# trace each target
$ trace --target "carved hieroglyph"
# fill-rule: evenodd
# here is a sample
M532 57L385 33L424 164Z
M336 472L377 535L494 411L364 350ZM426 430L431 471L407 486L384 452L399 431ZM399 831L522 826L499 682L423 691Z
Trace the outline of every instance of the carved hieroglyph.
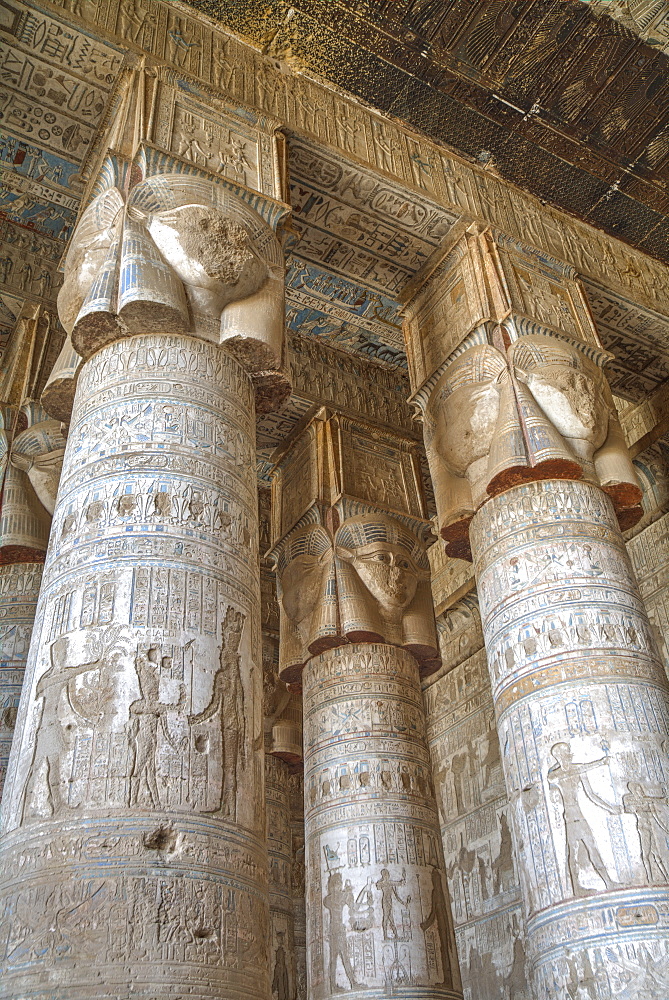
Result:
M326 652L309 660L304 673L305 742L305 826L307 861L307 898L309 995L317 1000L343 992L356 997L384 997L398 993L424 998L455 998L461 995L425 728L425 722L416 660L406 651L378 643L359 643Z
M295 959L294 910L292 888L292 840L290 794L290 769L284 761L270 754L265 754L265 777L267 840L269 859L269 886L271 947L270 962L270 984L272 997L278 1000L294 1000L297 984L297 973Z
M610 500L597 486L583 482L548 480L515 487L487 501L472 521L471 540L506 783L511 806L521 884L527 917L527 950L537 1000L567 1000L584 988L599 1000L643 995L662 996L669 990L668 917L669 831L669 689Z
M304 793L303 771L299 770L291 773L289 781L290 801L290 813L292 837L291 886L293 902L294 938L294 955L296 974L295 1000L307 1000L307 968L306 951L307 931L305 897L305 858Z

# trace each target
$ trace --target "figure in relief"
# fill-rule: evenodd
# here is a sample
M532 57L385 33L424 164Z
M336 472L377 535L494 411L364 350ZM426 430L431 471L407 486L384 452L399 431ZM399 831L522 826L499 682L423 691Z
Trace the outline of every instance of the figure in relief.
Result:
M398 933L393 913L393 902L395 898L403 906L409 906L410 896L406 901L401 898L398 892L398 888L406 884L406 873L403 869L402 879L393 880L388 869L384 868L381 872L381 877L376 883L377 890L381 893L382 925L384 940L391 940L389 933L391 930L394 939L398 939Z
M69 637L61 636L50 645L50 666L38 681L35 696L42 701L34 751L23 794L22 816L26 818L35 790L35 781L46 766L47 800L51 816L55 816L68 804L64 786L66 777L67 757L76 737L76 731L72 723L72 714L90 724L85 703L85 693L82 700L76 689L77 678L89 672L106 669L112 672L111 652L119 637L119 628L115 626L106 631L101 641L94 636L91 640L94 658L84 663L71 665L68 661L72 655ZM98 712L113 698L113 690L106 688L102 696L94 698Z
M209 812L229 818L236 818L238 779L238 768L244 768L246 761L246 731L245 704L239 649L246 616L228 606L222 626L222 641L219 661L220 665L214 678L212 694L209 703L200 713L188 716L189 726L200 725L216 717L220 730L220 759L222 778L218 804Z
M324 907L328 910L329 916L328 942L329 946L329 973L330 989L332 993L343 992L337 984L337 960L340 959L345 973L349 981L349 989L365 989L366 985L356 981L354 971L350 963L347 942L347 933L343 915L344 907L348 907L349 919L354 913L354 901L352 889L349 882L343 886L341 872L331 872L328 879L327 893L323 900Z
M592 790L586 772L607 765L610 758L606 756L590 762L575 763L569 744L559 743L552 747L552 755L557 762L548 772L549 785L561 802L564 819L568 869L574 894L580 896L591 894L592 890L583 889L579 882L579 856L581 849L585 852L593 868L605 884L608 890L615 887L600 853L593 831L588 820L583 813L579 800L580 790L594 804L614 815L618 811L617 807L608 804Z
M143 27L146 22L155 23L155 19L143 6L138 0L120 0L119 10L120 24L120 32L124 38L136 43L139 42Z
M502 812L499 817L500 841L499 852L492 865L494 874L493 892L496 896L499 892L505 892L514 886L515 878L512 837L506 813Z
M141 788L144 783L150 805L155 809L161 806L156 773L156 761L159 727L170 746L176 750L177 745L170 732L167 717L168 711L177 711L183 707L186 697L185 686L181 686L179 700L175 703L165 703L160 700L160 675L159 650L152 646L146 653L137 651L135 663L140 692L140 698L131 703L126 731L129 740L130 760L129 803L131 807L141 805L140 796Z
M432 874L431 908L429 914L421 923L421 930L426 931L436 924L442 967L442 980L440 985L451 986L453 980L451 968L450 947L450 934L448 918L448 906L444 891L442 874L438 868L433 867Z
M170 60L180 67L185 67L190 59L191 54L201 48L201 42L195 38L195 34L189 27L187 19L180 17L174 17L172 24L168 32L170 51ZM192 68L192 59L190 68Z
M634 815L636 819L643 863L646 874L650 883L658 879L663 882L669 882L669 864L667 846L667 836L669 832L669 805L665 793L654 794L638 782L627 782L628 792L623 797L623 811Z
M285 932L278 930L277 935L278 942L275 954L275 959L272 983L272 995L277 997L277 1000L290 1000L290 993L289 976L286 958L286 952L284 944Z

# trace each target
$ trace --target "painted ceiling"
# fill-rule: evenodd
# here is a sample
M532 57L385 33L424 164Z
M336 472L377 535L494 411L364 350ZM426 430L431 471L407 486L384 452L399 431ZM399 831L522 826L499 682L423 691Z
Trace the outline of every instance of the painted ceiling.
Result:
M321 402L335 403L353 413L369 405L378 419L420 436L404 401L409 394L398 301L400 291L447 237L457 218L424 195L411 192L338 153L291 133L288 138L293 227L287 264L286 313L294 367L295 394L281 413L264 418L259 428L259 454L263 476L273 448ZM77 214L82 186L81 171L123 60L123 47L67 25L67 11L61 18L15 0L0 0L0 350L4 349L25 303L40 303L53 312L61 277L57 268ZM480 14L477 33L471 18L461 17L459 49L445 31L459 7L452 0L357 4L327 0L327 8L301 0L293 7L301 16L320 11L322 25L339 24L344 37L353 17L360 30L341 67L355 67L360 86L374 83L361 53L383 36L388 67L401 48L415 56L417 46L426 52L423 61L456 59L463 74L462 54L469 51L468 86L497 72L489 1L466 5ZM631 401L646 398L669 378L665 361L668 320L591 282L586 287L602 340L616 358L610 374L615 393ZM524 38L536 37L541 22L546 30L560 20L554 3L506 3L510 38L524 25ZM518 169L527 170L531 188L536 148L518 127ZM518 39L518 51L499 87L530 87L521 80L523 49ZM573 97L573 136L583 126L583 100ZM632 53L641 42L617 24L614 31ZM249 18L252 4L231 0L224 6ZM351 122L337 122L344 150ZM584 8L582 27L592 24L586 3L563 6ZM472 120L459 103L463 136ZM464 100L464 91L449 83L450 99ZM263 7L278 17L282 4L277 0ZM658 110L665 91L660 87L653 106ZM405 40L399 48L391 40L398 31ZM641 129L640 109L631 124ZM650 190L655 183L644 168ZM546 74L554 63L541 63ZM281 44L276 32L270 46ZM451 79L445 69L437 79ZM644 158L634 146L639 165ZM536 22L541 7L545 20Z
M554 205L661 259L669 262L669 228L665 220L669 201L669 58L621 22L593 11L589 4L554 0L243 0L190 0L190 4L251 41L277 60L285 59L340 87L380 111L394 117Z

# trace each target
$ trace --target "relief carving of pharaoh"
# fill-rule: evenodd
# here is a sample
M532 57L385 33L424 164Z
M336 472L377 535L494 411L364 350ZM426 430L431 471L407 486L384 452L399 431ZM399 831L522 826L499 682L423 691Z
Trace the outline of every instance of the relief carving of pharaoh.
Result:
M415 655L425 670L431 670L438 659L438 646L431 593L429 565L424 545L408 527L389 515L374 512L357 515L347 519L339 528L335 537L336 569L340 624L343 635L350 642L383 642L404 647Z
M479 344L468 349L454 359L434 385L425 409L426 441L439 509L441 530L449 555L467 557L469 548L467 533L469 520L489 495L493 496L519 483L549 478L585 479L601 485L611 496L625 527L634 522L641 494L602 368L572 343L539 334L522 336L506 348L499 329L494 336L495 344Z
M297 682L303 665L311 656L342 643L337 633L337 613L332 542L329 534L321 524L309 523L297 526L282 543L276 557L277 590L281 607L280 628L280 671L282 679L287 682Z
M277 237L260 215L222 185L198 176L165 174L138 181L125 198L118 186L112 186L97 196L85 211L76 230L65 262L65 280L58 297L59 315L75 350L86 359L107 343L134 333L193 333L212 342L221 343L240 360L260 388L260 409L274 408L288 393L288 381L279 374L284 366L283 253Z

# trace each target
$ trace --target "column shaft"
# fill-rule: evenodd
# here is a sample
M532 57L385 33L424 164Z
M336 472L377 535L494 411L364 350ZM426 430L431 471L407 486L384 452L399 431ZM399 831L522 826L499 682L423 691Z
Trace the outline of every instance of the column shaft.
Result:
M0 996L72 1000L173 997L267 1000L267 970L268 908L264 813L256 487L254 460L254 405L250 380L236 360L215 345L183 335L146 334L111 343L84 362L79 378L17 729L17 738L7 781L1 860L4 882L0 904L0 947L5 960Z
M669 807L666 796L669 783L669 690L610 499L597 486L584 482L546 480L519 486L487 501L474 517L470 533L507 787L513 811L516 847L527 916L527 950L538 1000L568 1000L578 994L604 1000L630 995L666 996L669 989L666 941L669 924Z
M312 657L304 671L305 785L308 951L310 997L317 1000L345 991L351 996L370 998L397 995L435 999L461 997L450 918L438 819L432 785L417 661L407 651L385 644L352 644Z
M290 791L292 842L291 888L293 904L294 936L294 952L296 972L296 987L295 1000L307 1000L307 969L306 952L307 932L305 898L305 838L304 815L304 788L303 773L301 769L291 774Z
M0 800L2 793L14 730L42 575L42 562L18 562L0 566Z
M289 766L278 758L266 753L265 761L267 817L267 839L269 859L269 892L271 951L270 969L272 994L279 1000L294 1000L296 980L294 953L294 923L291 885L292 835L290 817L290 775Z

